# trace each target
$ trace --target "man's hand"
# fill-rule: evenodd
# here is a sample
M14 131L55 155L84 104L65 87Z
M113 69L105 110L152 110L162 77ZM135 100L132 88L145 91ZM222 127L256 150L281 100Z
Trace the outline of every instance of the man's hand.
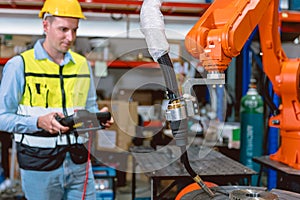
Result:
M108 122L107 120L105 124L101 124L103 127L108 128L114 123L114 120L112 116L111 118ZM109 109L107 107L103 107L100 111L101 112L109 112Z
M57 115L62 118L64 118L64 115L61 113L52 112L52 113L47 114L39 117L37 123L38 128L44 129L45 130L52 134L64 133L68 131L69 129L69 127L63 126L55 119L56 114Z

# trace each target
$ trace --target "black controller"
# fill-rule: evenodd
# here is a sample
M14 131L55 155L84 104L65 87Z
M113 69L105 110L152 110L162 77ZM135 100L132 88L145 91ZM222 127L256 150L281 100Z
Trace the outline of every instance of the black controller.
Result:
M109 112L102 112L92 113L86 110L78 110L72 115L62 118L57 115L55 118L58 122L64 126L67 126L71 128L71 129L73 128L75 124L82 123L82 124L91 123L94 125L99 123L100 125L104 124L111 119L111 113Z

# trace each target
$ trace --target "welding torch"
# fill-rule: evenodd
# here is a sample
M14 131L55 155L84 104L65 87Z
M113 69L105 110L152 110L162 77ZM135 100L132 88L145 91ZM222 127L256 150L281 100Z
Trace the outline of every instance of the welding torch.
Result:
M181 154L181 159L187 171L192 177L197 184L207 193L213 198L214 194L201 178L191 167L189 161L186 147L187 143L188 121L188 117L192 114L187 111L195 109L187 109L187 104L185 99L179 96L179 92L174 70L173 69L173 65L168 54L165 54L157 60L163 72L167 87L167 95L170 100L166 112L166 118L169 122L172 133L175 139L176 145L180 147L182 155ZM189 105L194 105L193 103Z
M191 167L189 163L187 151L186 147L187 143L188 121L188 117L193 115L187 111L194 111L193 106L187 105L192 101L188 101L180 96L178 85L172 61L169 56L169 45L164 30L163 16L160 10L161 5L163 0L144 0L142 6L140 15L141 29L145 37L149 52L153 59L158 62L163 73L164 79L166 83L166 93L169 100L168 107L166 111L166 118L170 124L171 129L177 146L179 146L181 150L181 159L187 171L198 185L210 196L213 197L214 193L210 189Z

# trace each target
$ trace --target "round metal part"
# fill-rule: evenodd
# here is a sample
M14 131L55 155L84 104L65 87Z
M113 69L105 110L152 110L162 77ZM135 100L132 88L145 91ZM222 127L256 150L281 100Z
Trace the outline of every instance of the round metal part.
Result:
M255 189L258 191L266 191L266 188L259 187L241 186L217 186L219 187L214 187L210 189L215 193L215 195L214 197L210 197L204 190L195 190L184 195L181 199L182 200L230 200L229 197L229 195L232 191L244 189Z
M229 199L232 200L277 200L279 199L278 196L270 192L266 191L261 191L250 189L243 189L241 190L236 190L232 191L229 195Z
M184 195L181 199L182 200L271 200L277 200L286 199L284 198L280 198L282 192L278 192L267 191L267 189L263 187L241 186L217 186L219 187L214 187L210 189L215 193L215 197L210 197L205 191L201 190L195 190L188 193ZM289 193L289 195L298 195L295 193Z

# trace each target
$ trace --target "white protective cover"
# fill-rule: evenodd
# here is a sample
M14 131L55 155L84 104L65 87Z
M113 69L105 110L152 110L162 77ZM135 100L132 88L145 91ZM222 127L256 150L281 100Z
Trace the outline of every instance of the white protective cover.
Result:
M140 14L140 23L142 32L145 36L146 41L148 48L148 50L150 54L155 61L165 54L169 52L169 44L166 37L165 32L165 28L163 16L160 10L163 0L144 0L142 6Z

